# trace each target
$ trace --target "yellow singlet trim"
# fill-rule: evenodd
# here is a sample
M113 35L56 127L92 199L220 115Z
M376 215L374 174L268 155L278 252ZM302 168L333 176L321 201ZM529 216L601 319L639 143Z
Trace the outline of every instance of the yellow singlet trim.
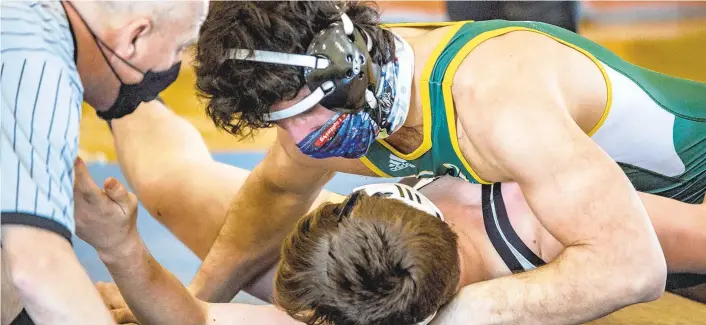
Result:
M366 167L379 176L385 178L390 178L392 177L381 170L366 157L364 156L360 158L360 160Z
M442 52L455 34L465 24L463 23L453 22L455 23L438 23L438 26L449 26L455 24L444 36L437 45L426 62L422 74L419 85L420 95L422 100L423 120L423 141L421 145L412 152L408 154L404 154L400 152L384 140L379 140L380 145L381 144L394 154L403 159L408 160L413 160L418 158L428 151L432 146L432 137L431 133L432 121L432 111L428 83L436 62ZM429 22L430 26L437 26ZM414 24L420 26L423 24Z
M607 73L599 60L595 58L592 54L581 48L573 44L543 32L523 27L507 27L502 29L493 30L482 33L474 38L465 45L461 49L450 63L448 67L442 83L443 89L443 94L447 117L447 121L450 134L451 143L456 154L463 164L466 169L471 173L474 179L483 184L490 184L490 182L481 179L464 157L460 149L457 137L454 104L451 89L453 83L453 79L460 65L468 54L476 47L486 40L514 31L528 31L538 33L551 38L578 51L593 61L602 73L607 87L607 103L601 118L596 125L588 134L590 136L598 130L603 124L610 110L612 99L612 87Z
M597 65L603 76L607 89L606 107L604 109L600 119L596 124L587 134L589 137L595 134L603 125L608 116L611 109L612 103L612 85L609 77L603 65L594 56L582 49L578 49L581 53L587 56Z
M412 22L394 23L382 24L381 26L384 28L407 27L443 27L452 25L458 23L462 23L459 21L452 22Z

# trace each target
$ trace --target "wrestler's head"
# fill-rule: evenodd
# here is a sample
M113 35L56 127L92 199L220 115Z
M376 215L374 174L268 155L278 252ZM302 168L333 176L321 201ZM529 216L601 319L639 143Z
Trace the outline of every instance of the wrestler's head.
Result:
M202 28L198 43L195 67L199 92L207 101L206 111L217 126L235 135L248 135L250 131L275 124L285 130L304 153L316 158L339 157L356 158L362 155L386 125L377 126L370 117L359 114L347 114L364 107L343 107L354 102L364 106L367 100L374 101L373 105L389 105L389 90L384 96L380 87L389 86L391 82L383 83L385 71L392 71L393 67L387 65L394 61L395 41L392 33L379 27L379 13L370 5L348 1L337 2L325 1L280 1L266 2L219 1L211 3L210 13ZM310 55L314 53L325 53L328 57L326 64L329 70L322 68L308 68L291 64L296 61L289 54ZM274 115L306 100L306 107L299 113L292 116L275 118ZM256 55L255 51L285 55L273 59L290 60L285 63L262 62L263 58ZM322 150L321 139L313 149L313 139L324 137L333 138L340 129L345 136L328 142ZM335 89L324 88L328 77L336 83ZM320 86L327 95L322 99L314 99ZM338 95L337 107L328 104ZM354 98L344 91L354 89ZM332 77L337 72L344 72L341 76ZM320 69L326 76L316 75ZM366 80L361 87L358 79ZM331 53L340 46L340 52ZM340 67L353 65L351 69ZM394 74L389 72L388 79Z
M297 320L310 324L330 323L335 325L360 324L380 324L411 325L430 320L438 309L447 302L455 292L460 276L459 258L457 250L457 236L446 223L436 216L393 198L362 193L341 204L325 204L300 220L295 229L286 239L282 247L281 261L277 271L275 283L275 302Z

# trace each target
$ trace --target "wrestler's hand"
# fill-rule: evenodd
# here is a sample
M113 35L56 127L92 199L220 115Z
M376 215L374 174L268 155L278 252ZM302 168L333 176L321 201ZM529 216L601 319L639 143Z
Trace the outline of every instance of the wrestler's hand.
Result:
M129 324L138 323L137 319L129 308L121 294L118 288L114 283L99 282L96 283L96 287L100 294L104 302L114 319L119 324Z
M75 174L74 193L76 230L78 237L82 239L94 247L102 258L108 256L112 258L118 258L139 240L136 226L137 206L137 200L134 194L130 193L122 184L112 177L107 178L104 183L104 190L100 189L92 179L83 161L79 157L75 163Z

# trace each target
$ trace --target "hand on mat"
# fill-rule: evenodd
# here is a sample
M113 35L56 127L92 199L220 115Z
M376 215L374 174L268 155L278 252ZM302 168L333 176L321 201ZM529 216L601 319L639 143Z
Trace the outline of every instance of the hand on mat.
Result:
M78 158L75 163L75 174L74 191L76 232L79 237L94 247L101 256L119 257L126 252L128 248L134 246L134 241L140 239L136 229L137 201L135 195L129 192L122 184L112 177L107 178L104 182L104 189L99 188L92 179L82 159Z
M119 324L134 324L139 323L127 305L118 288L114 283L99 282L96 283L96 287L114 319Z

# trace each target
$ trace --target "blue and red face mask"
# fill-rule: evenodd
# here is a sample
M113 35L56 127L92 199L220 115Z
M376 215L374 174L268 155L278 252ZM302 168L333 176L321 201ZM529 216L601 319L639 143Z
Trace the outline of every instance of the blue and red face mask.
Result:
M360 112L352 114L337 113L325 124L317 130L311 133L297 144L300 151L306 155L315 158L322 158L339 157L355 159L364 156L370 146L376 139L380 129L367 112Z
M338 113L320 128L310 134L297 144L300 151L313 158L323 158L340 157L354 159L360 158L366 154L368 149L377 138L383 138L396 131L404 124L409 108L410 88L413 69L413 55L408 45L400 41L396 43L396 56L394 60L381 67L375 97L378 104L375 110L366 110L356 113ZM375 119L370 114L382 114L383 118Z

